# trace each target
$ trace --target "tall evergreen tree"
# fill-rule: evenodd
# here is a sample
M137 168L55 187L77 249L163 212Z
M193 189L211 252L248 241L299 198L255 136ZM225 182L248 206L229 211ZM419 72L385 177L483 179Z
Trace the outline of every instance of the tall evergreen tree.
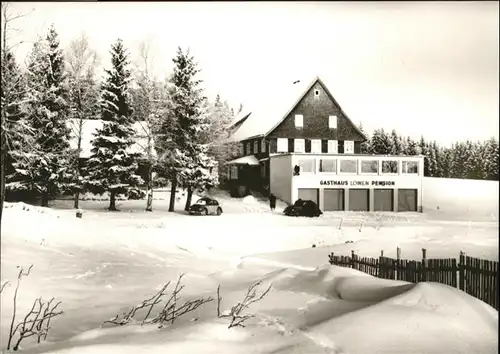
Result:
M34 128L36 151L31 152L31 159L18 161L15 165L16 173L14 177L17 181L11 186L35 191L41 195L41 206L48 206L49 198L63 191L71 177L69 141L70 131L67 125L67 119L69 115L69 107L68 100L69 92L64 67L64 59L63 52L59 45L58 35L52 25L47 35L46 40L35 43L29 59L27 79L28 91L28 103L27 112L30 125Z
M482 166L482 178L489 180L499 180L499 142L494 138L489 138L484 144L483 152L484 156L484 160Z
M406 140L406 154L410 156L418 155L419 153L418 145L417 144L412 138L408 136Z
M429 152L428 145L423 136L422 134L418 144L418 150L420 154L424 156L424 176L430 176L429 169Z
M388 155L392 154L393 150L393 146L391 138L383 129L376 129L373 134L371 140L371 146L370 146L372 154L384 155Z
M359 129L366 138L367 140L360 145L361 154L371 154L371 140L369 134L367 134L361 122L359 124Z
M438 146L436 141L434 141L428 145L428 162L429 176L432 177L440 177L440 173L438 164L439 158L439 151Z
M393 129L391 133L392 147L392 155L401 155L404 153L401 139L397 132Z
M128 55L122 41L118 39L111 47L111 58L112 68L106 71L107 77L101 88L101 98L100 107L103 124L101 128L97 130L92 141L91 156L87 163L85 182L86 186L91 192L99 194L109 191L110 197L109 210L116 211L116 197L127 192L140 184L142 179L137 174L139 154L130 152L130 148L133 144L136 133L133 128L132 113L129 100L129 86L130 76Z
M174 211L176 189L179 183L186 186L190 174L187 169L194 170L193 166L199 166L199 161L195 161L201 156L204 156L206 145L200 143L201 136L208 126L203 111L206 99L200 86L201 82L195 77L200 71L198 65L188 51L184 52L181 48L178 48L176 56L173 60L174 64L174 71L171 80L173 87L171 101L172 107L171 112L174 124L169 128L171 136L170 148L161 148L161 153L165 162L168 166L168 172L171 182L171 191L169 211ZM189 185L188 190L188 205L194 189Z

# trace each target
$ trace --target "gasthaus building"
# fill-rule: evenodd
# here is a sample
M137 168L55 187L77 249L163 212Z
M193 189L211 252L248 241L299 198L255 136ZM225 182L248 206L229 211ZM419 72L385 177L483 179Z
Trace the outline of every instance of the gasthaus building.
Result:
M322 211L422 211L423 156L361 155L361 145L367 138L343 111L322 80L317 77L308 83L293 82L280 89L274 88L274 95L267 96L262 105L261 110L243 113L235 120L233 133L228 140L232 142L239 142L241 157L229 162L229 181L233 196L241 196L251 191L259 191L266 195L270 193L290 204L300 198L316 201Z

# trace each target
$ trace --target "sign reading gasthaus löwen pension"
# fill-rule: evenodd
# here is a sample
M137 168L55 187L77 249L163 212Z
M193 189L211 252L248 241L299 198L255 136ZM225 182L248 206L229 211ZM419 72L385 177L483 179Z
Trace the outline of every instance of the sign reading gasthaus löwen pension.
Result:
M346 187L355 186L357 187L362 186L395 186L395 181L391 181L357 180L353 181L343 180L320 180L320 185L323 186L342 186Z

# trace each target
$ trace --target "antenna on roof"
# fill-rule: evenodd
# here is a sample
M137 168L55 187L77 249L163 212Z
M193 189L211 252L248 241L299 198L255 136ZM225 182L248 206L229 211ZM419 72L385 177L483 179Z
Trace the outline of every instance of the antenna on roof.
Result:
M300 82L300 80L297 80L292 83L295 84L296 84Z

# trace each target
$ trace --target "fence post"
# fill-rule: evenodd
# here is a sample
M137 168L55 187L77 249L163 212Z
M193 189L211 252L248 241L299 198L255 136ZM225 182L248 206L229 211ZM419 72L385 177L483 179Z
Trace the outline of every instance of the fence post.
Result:
M427 273L428 269L427 268L427 264L426 249L424 248L422 248L422 267L421 272L420 281L427 281L428 277L427 278Z
M399 275L400 270L401 252L401 248L399 247L397 247L397 257L395 273L395 278L396 280L400 278L400 273Z
M465 253L462 251L460 251L459 262L459 267L458 265L459 271L459 289L463 291L465 291Z
M332 253L328 255L329 259L329 262L332 266L334 263L334 252L330 252Z
M356 258L355 251L353 250L351 250L351 268L356 269L355 266L355 256Z

